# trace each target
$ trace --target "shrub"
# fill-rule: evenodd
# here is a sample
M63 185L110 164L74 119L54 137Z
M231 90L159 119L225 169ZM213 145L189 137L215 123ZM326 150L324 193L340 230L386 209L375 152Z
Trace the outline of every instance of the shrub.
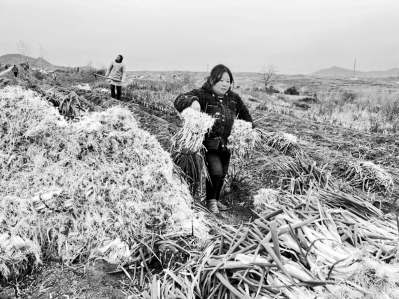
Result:
M354 102L352 101L356 98L357 94L356 92L352 91L344 91L342 95L344 101L349 102Z
M310 109L311 106L308 104L304 102L297 101L293 103L293 105L299 108L306 110Z
M266 90L267 93L278 93L281 92L277 89L275 89L273 85L270 85Z
M105 75L107 70L105 69L107 68L100 68L102 69L97 69L95 72L95 74L102 75L104 76Z
M257 108L258 110L267 111L269 110L268 106L266 102L263 102L257 106Z
M35 78L39 80L42 80L46 78L45 75L44 75L41 73L37 71L35 73Z
M299 95L299 93L294 85L293 87L291 87L284 91L284 94L291 95Z
M318 102L317 98L311 97L304 97L306 98L299 99L298 102L308 103L312 103L313 104Z

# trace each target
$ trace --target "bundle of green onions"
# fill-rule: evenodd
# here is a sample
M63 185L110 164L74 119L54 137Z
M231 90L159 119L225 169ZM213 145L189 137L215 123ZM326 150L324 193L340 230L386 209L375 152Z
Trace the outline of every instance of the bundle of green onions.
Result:
M204 148L203 144L204 137L206 133L210 130L214 123L215 119L205 113L199 112L190 108L186 108L181 114L183 121L183 125L181 129L176 134L172 139L173 150L186 154L196 153L200 151Z
M252 123L244 121L239 119L235 119L232 129L231 134L228 138L228 147L232 153L233 157L241 159L246 157L253 151L260 140L258 133L252 127Z
M394 186L393 179L391 175L381 167L369 161L349 161L345 172L342 176L353 186L361 189L367 191L374 192L379 190L391 192Z
M339 192L331 190L319 190L319 198L323 203L331 208L344 208L352 213L361 217L374 217L380 219L384 217L382 211L376 207L370 202L365 200L361 196L354 194L348 194L343 192Z
M322 167L317 166L315 161L299 157L295 159L285 156L279 157L281 158L270 160L274 168L267 170L271 173L277 170L277 177L283 190L287 190L294 194L305 194L307 190L313 186L316 186L322 188L332 188L332 183L330 180L330 174L326 169L327 164Z
M304 156L304 153L300 146L299 146L297 137L295 135L283 132L265 132L258 129L261 134L262 138L268 146L273 148L286 155L294 157L300 157Z
M205 113L195 111L191 108L186 108L181 114L183 121L183 126L172 139L172 157L175 164L182 170L186 177L186 181L190 186L191 194L195 195L199 186L202 186L202 181L203 175L204 173L206 178L208 175L206 171L205 162L203 154L205 148L203 144L204 136L213 126L215 119Z

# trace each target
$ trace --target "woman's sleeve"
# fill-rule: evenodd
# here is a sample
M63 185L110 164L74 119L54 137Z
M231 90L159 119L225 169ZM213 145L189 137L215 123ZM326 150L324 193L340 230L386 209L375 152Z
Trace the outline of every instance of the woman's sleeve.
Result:
M187 93L179 95L174 101L174 107L175 107L177 111L181 112L188 107L190 107L193 102L195 101L199 101L200 97L201 99L201 94L199 90L197 89L195 89Z
M238 99L237 101L238 105L237 114L238 119L240 119L249 122L253 122L253 121L248 109L245 105L241 98L237 95Z
M107 77L110 73L113 67L113 63L112 61L106 72L105 77Z

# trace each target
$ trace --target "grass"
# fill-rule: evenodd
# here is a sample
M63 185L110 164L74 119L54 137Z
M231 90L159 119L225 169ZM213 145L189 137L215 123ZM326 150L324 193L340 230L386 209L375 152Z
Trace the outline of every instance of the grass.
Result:
M388 92L390 91L379 92L376 90L369 90L359 92L355 94L343 91L333 92L322 91L317 94L319 103L313 105L308 112L308 117L320 121L326 121L335 124L364 131L388 134L393 134L399 132L399 92Z
M166 82L145 80L135 81L123 87L122 92L122 100L126 102L130 102L142 105L147 108L163 112L170 115L176 115L176 111L173 102L181 91L182 85L177 83ZM104 80L91 83L92 88L102 88L109 89L109 84Z

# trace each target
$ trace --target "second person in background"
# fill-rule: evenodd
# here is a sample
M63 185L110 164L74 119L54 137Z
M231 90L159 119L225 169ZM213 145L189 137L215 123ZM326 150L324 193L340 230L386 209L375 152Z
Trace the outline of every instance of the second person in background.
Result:
M105 77L109 76L109 80L111 92L111 96L112 98L116 98L117 100L121 100L122 88L122 84L125 80L126 76L126 70L125 65L121 62L123 61L123 57L122 55L118 55L116 59L112 61L106 72ZM115 94L115 90L116 88L116 92Z
M231 133L232 127L236 118L241 119L245 121L252 122L251 115L239 95L231 90L234 83L233 76L229 68L221 64L214 67L206 81L201 88L193 90L187 93L178 96L174 102L175 108L180 112L189 107L208 114L215 118L215 122L210 132L206 135L203 143L207 151L205 155L206 163L210 178L206 183L206 204L208 209L214 214L219 213L219 210L225 210L228 208L220 202L220 193L226 176L228 172L231 154L228 148L228 138Z

